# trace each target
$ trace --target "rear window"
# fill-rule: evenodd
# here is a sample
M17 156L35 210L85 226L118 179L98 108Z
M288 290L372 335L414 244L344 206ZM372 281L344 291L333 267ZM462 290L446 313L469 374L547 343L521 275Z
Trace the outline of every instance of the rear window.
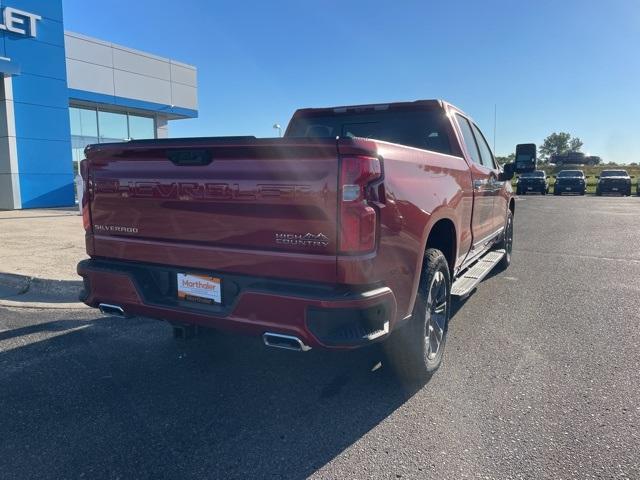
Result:
M602 171L601 176L602 177L621 176L628 176L627 172L623 170L610 170L606 171Z
M380 140L432 151L448 154L452 154L451 139L451 125L443 110L439 109L415 111L377 111L350 113L351 112L320 115L293 117L287 131L287 137L319 137L323 138L344 137L357 137Z
M559 172L558 177L581 177L583 176L583 172L579 170L567 170Z

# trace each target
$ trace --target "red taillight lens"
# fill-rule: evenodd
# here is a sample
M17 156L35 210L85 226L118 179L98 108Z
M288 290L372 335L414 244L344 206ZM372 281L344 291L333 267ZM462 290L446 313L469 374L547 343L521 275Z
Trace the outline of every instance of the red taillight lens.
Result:
M376 244L377 218L377 211L368 203L369 197L367 186L381 177L381 164L378 158L362 156L355 157L343 157L341 161L340 190L340 253L361 253L372 251Z
M81 204L83 221L83 227L88 233L91 229L91 222L89 208L90 201L89 194L89 184L88 167L88 163L86 159L85 159L80 162L80 166L79 171L83 181Z

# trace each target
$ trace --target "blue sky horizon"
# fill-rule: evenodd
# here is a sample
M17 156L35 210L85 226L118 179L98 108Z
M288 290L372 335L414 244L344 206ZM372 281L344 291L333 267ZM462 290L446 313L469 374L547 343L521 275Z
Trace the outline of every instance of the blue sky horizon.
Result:
M144 0L113 0L99 6L83 0L63 0L66 29L195 65L198 69L200 118L170 123L171 136L277 135L272 124L285 125L296 108L443 98L471 114L493 144L494 106L497 110L496 155L513 153L516 143L540 142L553 131L566 131L584 140L583 152L621 163L640 162L637 146L640 126L640 56L633 50L640 45L640 1L614 0L604 3L593 0L543 0L517 2L502 0L444 2L422 1L391 2L329 1L318 3L287 1L245 3L225 1L183 0L179 2Z

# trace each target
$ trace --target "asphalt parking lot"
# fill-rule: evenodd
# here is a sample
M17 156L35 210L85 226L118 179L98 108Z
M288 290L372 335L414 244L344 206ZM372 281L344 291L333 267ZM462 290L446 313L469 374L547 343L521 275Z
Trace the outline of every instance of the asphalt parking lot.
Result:
M188 341L173 340L169 326L149 319L117 319L86 310L0 309L0 478L333 478L640 478L640 198L531 197L517 200L513 265L505 272L491 276L458 308L452 320L444 365L427 385L417 390L399 382L388 366L375 367L381 358L375 350L352 354L298 353L265 349L257 339L212 335Z

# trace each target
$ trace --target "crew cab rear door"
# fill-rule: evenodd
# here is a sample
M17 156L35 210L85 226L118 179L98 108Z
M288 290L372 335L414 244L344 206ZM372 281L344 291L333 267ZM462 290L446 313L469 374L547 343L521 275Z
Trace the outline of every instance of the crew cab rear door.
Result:
M497 172L489 166L484 166L471 124L467 118L457 112L454 115L461 136L469 163L472 177L474 201L471 226L473 239L472 248L470 255L475 255L484 250L484 246L492 237L495 231L494 197L496 193Z
M505 226L506 218L506 214L509 196L505 188L505 182L498 180L500 172L496 161L486 139L477 125L471 122L472 129L479 149L481 159L483 166L491 170L489 182L490 189L493 195L493 221L494 231L498 231Z

